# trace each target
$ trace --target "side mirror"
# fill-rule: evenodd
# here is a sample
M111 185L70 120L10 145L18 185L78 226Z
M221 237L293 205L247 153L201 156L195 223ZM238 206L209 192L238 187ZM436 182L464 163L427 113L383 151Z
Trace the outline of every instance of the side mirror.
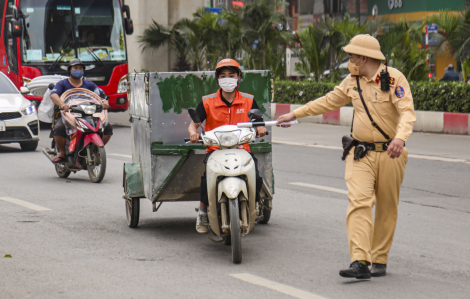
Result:
M24 87L20 87L20 93L23 95L29 94L30 92L28 88L23 86Z
M191 108L189 109L188 110L189 114L194 123L200 124L199 123L201 122L198 114L195 109Z
M127 35L132 35L134 31L133 24L130 13L130 9L128 5L123 5L122 9L126 16L124 19L124 28Z
M133 24L133 23L132 19L126 18L124 20L124 25L126 34L128 35L132 35L134 31Z
M248 112L248 116L250 119L250 121L259 122L259 121L263 121L263 113L258 109L252 109Z
M22 32L23 30L22 25L22 21L17 19L12 19L10 23L11 33L13 38L21 37Z

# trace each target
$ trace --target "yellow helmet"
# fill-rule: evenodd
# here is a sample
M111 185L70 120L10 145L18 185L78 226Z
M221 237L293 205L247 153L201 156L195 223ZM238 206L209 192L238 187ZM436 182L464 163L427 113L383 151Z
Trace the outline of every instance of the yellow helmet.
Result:
M377 39L373 37L368 34L360 34L352 38L348 45L342 48L343 51L347 53L359 55L368 57L380 60L385 60L385 56L383 54L380 49L380 45Z

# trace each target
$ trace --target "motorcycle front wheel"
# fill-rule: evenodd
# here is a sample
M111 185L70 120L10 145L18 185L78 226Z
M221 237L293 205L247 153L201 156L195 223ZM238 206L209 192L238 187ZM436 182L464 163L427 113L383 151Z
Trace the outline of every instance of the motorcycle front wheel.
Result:
M106 169L106 153L104 147L100 147L94 144L91 144L89 149L91 158L92 160L90 164L87 160L87 168L90 180L94 183L100 183L103 179L105 175Z
M228 200L230 202L229 206L230 222L231 237L232 255L232 259L233 263L242 263L242 257L241 234L240 222L239 211L239 202L238 198Z

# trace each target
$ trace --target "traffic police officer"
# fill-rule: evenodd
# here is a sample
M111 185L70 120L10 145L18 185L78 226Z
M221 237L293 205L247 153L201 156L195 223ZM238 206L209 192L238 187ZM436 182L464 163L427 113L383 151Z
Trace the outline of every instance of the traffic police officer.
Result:
M379 42L371 35L356 35L343 50L351 56L348 65L351 76L347 76L334 90L294 111L278 117L277 124L311 115L318 115L333 111L352 102L354 110L351 139L352 146L349 153L346 147L344 157L346 161L345 179L348 189L349 204L346 222L351 261L350 268L339 272L342 277L364 279L385 275L389 251L391 247L396 225L400 190L408 157L405 142L411 134L416 118L414 110L413 100L408 81L402 73L396 69L385 66L382 62L385 58L381 51ZM374 221L372 214L374 204L376 208ZM368 265L372 264L370 271Z

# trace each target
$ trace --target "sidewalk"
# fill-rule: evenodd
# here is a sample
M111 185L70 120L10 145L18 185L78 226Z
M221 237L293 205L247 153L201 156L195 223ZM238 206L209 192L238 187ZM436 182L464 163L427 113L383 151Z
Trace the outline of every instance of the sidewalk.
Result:
M410 155L430 156L470 161L470 135L453 135L413 132L406 143ZM325 146L334 149L341 150L341 140L343 135L350 134L350 127L344 126L305 123L301 123L290 128L285 128L273 127L273 143L283 143L297 145L312 145Z

